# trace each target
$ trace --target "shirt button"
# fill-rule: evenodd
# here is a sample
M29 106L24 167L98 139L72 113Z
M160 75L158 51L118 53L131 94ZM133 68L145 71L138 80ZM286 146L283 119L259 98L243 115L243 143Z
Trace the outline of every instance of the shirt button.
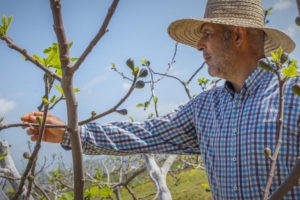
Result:
M237 134L237 129L234 129L234 134Z
M232 161L236 162L236 157L232 157Z
M238 190L237 186L234 186L233 189L233 191L237 191Z

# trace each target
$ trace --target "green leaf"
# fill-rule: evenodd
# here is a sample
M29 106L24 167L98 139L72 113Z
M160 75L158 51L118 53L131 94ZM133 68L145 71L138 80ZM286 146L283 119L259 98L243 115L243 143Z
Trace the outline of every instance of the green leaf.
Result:
M61 93L62 96L64 93L62 87L55 84L54 83L55 88Z
M64 193L63 196L58 198L58 200L73 200L74 198L74 194L71 192L66 192L68 193Z
M49 103L47 99L48 98L42 97L43 102L48 105Z
M150 102L148 101L147 100L144 104L144 107L147 108L149 106Z
M77 88L75 88L73 89L75 93L79 92L81 91Z
M138 74L139 70L139 67L137 65L136 69L135 67L132 73L134 75Z
M153 102L156 103L157 103L158 98L156 97L154 97Z
M42 121L44 120L40 117L36 117L36 119L39 125L42 126Z
M71 48L74 42L72 40L69 44L69 50Z
M7 26L7 19L5 15L3 15L2 19L3 29L4 27L4 32L6 32Z
M276 52L276 56L278 60L281 58L282 52L283 52L281 47L279 47Z
M146 59L144 60L140 60L141 63L146 64L147 64L148 61Z
M4 153L0 156L0 160L2 160L9 154L6 152Z
M107 198L112 195L113 195L113 191L109 188L107 186L102 188L99 190L99 192L101 195L102 196L100 197Z
M74 57L70 59L72 62L73 62L79 59L79 58Z
M101 180L102 178L102 174L98 171L97 170L96 176L98 180Z
M62 76L62 70L61 69L57 69L56 72L57 75Z
M8 21L8 28L10 25L12 20L12 16L9 16Z
M136 107L143 107L145 105L141 103L139 104L137 104Z
M271 55L274 61L278 60L277 59L276 54L273 52L271 52Z
M51 98L50 103L51 104L58 100L59 98L55 96L57 95L55 95Z
M111 67L114 68L115 68L115 64L113 63L111 63Z
M42 63L42 61L40 57L37 55L35 53L32 57L38 61L38 62Z
M20 57L26 60L26 57L24 56L22 56Z
M51 49L53 48L49 47L45 49L44 49L43 53L48 54L53 50Z
M4 33L4 29L0 24L0 35L1 37Z
M0 122L1 124L4 119L4 117L0 117Z
M130 122L134 122L134 119L130 116L129 119L132 121Z
M297 68L295 66L291 65L289 67L285 68L284 67L282 71L283 73L286 77L294 77L298 75Z

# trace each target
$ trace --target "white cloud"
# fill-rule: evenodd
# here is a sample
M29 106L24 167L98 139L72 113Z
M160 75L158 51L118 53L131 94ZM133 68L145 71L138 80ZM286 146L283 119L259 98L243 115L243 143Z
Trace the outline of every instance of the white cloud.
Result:
M292 4L290 0L280 0L280 1L274 4L273 9L276 10L283 10L288 8L292 6Z
M291 37L292 37L296 36L297 32L300 32L297 26L296 28L296 25L290 24L286 30L284 32Z
M16 107L16 103L13 101L8 100L1 98L0 99L0 114L3 115L1 114L6 114L8 112L12 110Z

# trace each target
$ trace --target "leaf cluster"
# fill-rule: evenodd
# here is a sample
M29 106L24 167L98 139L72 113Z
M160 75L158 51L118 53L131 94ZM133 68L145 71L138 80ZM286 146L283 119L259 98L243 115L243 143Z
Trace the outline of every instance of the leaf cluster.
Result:
M0 36L3 36L7 34L7 32L12 20L12 16L9 16L7 20L7 18L6 15L3 15L2 20L2 25L0 25Z

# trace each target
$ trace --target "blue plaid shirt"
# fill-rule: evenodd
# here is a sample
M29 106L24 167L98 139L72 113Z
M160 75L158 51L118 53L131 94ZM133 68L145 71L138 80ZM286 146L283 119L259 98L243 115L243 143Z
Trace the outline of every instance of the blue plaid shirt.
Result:
M225 85L202 93L174 112L163 117L143 122L119 122L103 125L92 123L80 126L80 131L84 153L89 154L105 154L122 155L148 153L193 154L201 154L204 161L211 191L214 199L262 199L267 179L271 161L265 157L263 152L265 147L269 147L273 152L277 141L276 137L279 130L278 122L279 96L278 81L276 76L270 72L257 68L246 80L239 95L234 92L229 81ZM300 98L292 93L291 86L296 82L300 82L300 76L288 79L285 85L285 105L282 143L271 189L271 194L283 182L293 167L296 157L300 155ZM285 199L300 199L300 184L289 192ZM66 150L71 147L68 133L66 133L62 145Z

